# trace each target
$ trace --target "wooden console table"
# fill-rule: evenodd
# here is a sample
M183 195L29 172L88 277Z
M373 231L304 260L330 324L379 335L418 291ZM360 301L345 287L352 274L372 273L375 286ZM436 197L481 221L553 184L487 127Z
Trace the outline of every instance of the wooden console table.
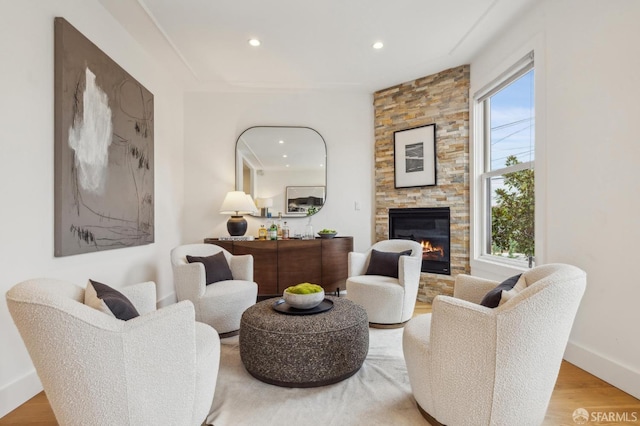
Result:
M331 239L324 239L318 238L311 240L290 239L286 240L223 241L213 238L206 238L203 242L217 245L236 255L251 254L254 259L254 279L258 285L258 296L268 296L281 295L285 288L304 282L319 284L324 288L326 293L335 292L339 288L344 290L348 269L348 253L353 251L353 237L336 237Z

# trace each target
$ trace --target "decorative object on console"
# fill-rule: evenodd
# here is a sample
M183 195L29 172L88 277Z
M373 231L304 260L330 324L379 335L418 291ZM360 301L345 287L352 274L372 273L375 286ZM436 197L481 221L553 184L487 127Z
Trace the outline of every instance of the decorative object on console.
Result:
M221 241L251 241L255 240L255 237L250 235L249 236L245 235L243 236L222 236L218 238Z
M306 224L304 233L302 237L302 238L306 240L309 239L314 239L315 237L313 230L312 220L312 216L316 213L317 213L317 208L313 206L312 206L307 209L306 214L308 218L307 224Z
M54 89L54 138L55 142L54 169L54 253L56 257L150 244L154 242L154 96L150 92L63 18L59 17L54 20L55 38Z
M318 232L318 235L322 238L329 239L333 238L337 235L337 231L330 229L326 229L326 228Z
M431 124L394 132L394 152L395 174L395 188L400 188L426 186L436 186L436 151L435 124Z
M309 217L306 225L305 226L305 230L302 239L307 240L315 239L315 236L313 230L312 219L313 218Z
M220 214L232 214L231 218L227 221L227 230L231 236L242 236L246 233L247 227L247 222L241 214L257 213L257 208L250 196L242 191L231 191L227 193L220 209Z
M267 228L263 225L261 225L259 229L259 235L258 233L259 238L257 239L262 240L267 240L268 233Z

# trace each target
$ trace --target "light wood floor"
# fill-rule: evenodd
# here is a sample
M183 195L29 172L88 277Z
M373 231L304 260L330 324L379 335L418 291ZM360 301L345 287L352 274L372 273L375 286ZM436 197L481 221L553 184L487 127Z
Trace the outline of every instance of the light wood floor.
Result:
M576 426L571 414L578 408L586 408L590 413L597 411L609 413L627 413L629 419L634 412L639 421L634 422L604 421L586 423L590 425L640 425L640 400L637 399L573 365L567 362L563 361L557 382L554 390L543 426ZM32 425L49 426L58 425L44 393L41 392L21 406L0 419L0 425ZM418 302L415 309L414 315L422 314L431 312L431 305L424 303Z

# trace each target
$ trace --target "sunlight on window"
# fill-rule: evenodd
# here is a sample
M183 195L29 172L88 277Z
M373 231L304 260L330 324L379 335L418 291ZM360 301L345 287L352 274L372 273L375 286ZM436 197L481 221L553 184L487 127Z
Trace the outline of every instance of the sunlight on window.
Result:
M478 101L480 121L483 125L481 134L484 141L484 159L485 169L481 176L484 183L484 229L483 254L513 261L532 266L535 253L535 190L534 179L535 141L534 74L532 56L531 61L525 62L509 76L499 82L482 97Z

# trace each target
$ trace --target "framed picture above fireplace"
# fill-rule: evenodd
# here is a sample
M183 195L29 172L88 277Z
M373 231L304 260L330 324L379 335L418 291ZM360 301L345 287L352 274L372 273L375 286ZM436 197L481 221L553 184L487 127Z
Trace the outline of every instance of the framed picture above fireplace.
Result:
M394 132L394 150L395 188L400 188L426 186L436 186L436 153L435 124L430 124L422 126L398 131Z

